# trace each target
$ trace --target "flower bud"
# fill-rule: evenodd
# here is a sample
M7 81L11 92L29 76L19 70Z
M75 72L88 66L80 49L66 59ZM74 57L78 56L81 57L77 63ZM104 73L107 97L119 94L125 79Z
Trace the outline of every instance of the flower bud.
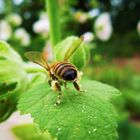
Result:
M83 41L83 39L73 36L69 37L68 37L56 45L55 48L54 52L55 52L56 61L63 61L66 57L67 59L67 55L69 55L70 56L68 60L78 68L78 69L82 69L88 61L89 59L89 52L88 47Z

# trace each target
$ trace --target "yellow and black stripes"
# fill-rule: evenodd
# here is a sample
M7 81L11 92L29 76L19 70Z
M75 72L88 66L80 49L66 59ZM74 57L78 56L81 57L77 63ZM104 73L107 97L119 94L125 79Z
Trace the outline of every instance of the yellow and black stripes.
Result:
M52 70L54 74L60 78L61 78L68 81L74 80L74 77L75 79L77 75L77 71L75 66L70 63L66 62L60 62L56 63L54 66L53 64Z

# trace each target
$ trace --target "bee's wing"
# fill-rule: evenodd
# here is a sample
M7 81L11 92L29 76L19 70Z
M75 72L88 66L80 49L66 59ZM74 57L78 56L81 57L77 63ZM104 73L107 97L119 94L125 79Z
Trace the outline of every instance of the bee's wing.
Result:
M81 43L78 45L74 47L69 48L66 53L64 59L66 61L70 58L73 53L79 48L84 39L84 37L82 36L79 38L81 39Z
M38 64L42 66L46 69L49 70L49 66L47 62L43 56L42 53L34 51L29 51L31 52L26 52L25 55L26 58L33 62Z

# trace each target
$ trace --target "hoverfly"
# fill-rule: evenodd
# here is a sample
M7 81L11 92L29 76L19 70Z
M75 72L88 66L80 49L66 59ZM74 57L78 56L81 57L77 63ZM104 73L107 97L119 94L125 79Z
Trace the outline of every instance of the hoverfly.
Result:
M80 87L78 83L78 81L80 78L82 74L82 73L78 71L77 67L72 64L68 61L72 54L78 49L80 45L75 48L69 48L66 53L63 61L59 61L51 64L48 64L44 57L42 53L34 51L27 52L25 53L25 57L31 61L40 65L45 68L48 72L49 79L48 82L52 89L52 90L57 91L58 91L58 98L55 104L55 105L59 105L61 101L61 86L63 86L63 84L66 88L66 83L68 82L72 82L77 91L81 91ZM81 43L83 40L83 38L81 38Z

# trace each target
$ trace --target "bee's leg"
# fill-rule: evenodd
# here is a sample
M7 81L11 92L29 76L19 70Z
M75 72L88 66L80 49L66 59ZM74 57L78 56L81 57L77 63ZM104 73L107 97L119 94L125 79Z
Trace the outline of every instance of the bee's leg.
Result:
M61 85L59 83L55 83L55 85L57 88L59 92L58 93L57 101L56 101L55 105L58 106L61 102Z
M60 105L61 101L61 92L59 92L58 95L57 100L55 104L55 106L56 106Z
M52 80L48 80L48 82L51 88L51 84Z
M74 87L78 90L76 91L85 92L87 91L82 89L81 88L81 87L75 80L73 83Z
M67 83L65 81L64 84L65 90L67 87Z
M74 81L73 83L74 87L78 90L76 91L80 91L80 87L76 81Z
M59 83L62 87L63 86L63 82L61 81L59 81Z

